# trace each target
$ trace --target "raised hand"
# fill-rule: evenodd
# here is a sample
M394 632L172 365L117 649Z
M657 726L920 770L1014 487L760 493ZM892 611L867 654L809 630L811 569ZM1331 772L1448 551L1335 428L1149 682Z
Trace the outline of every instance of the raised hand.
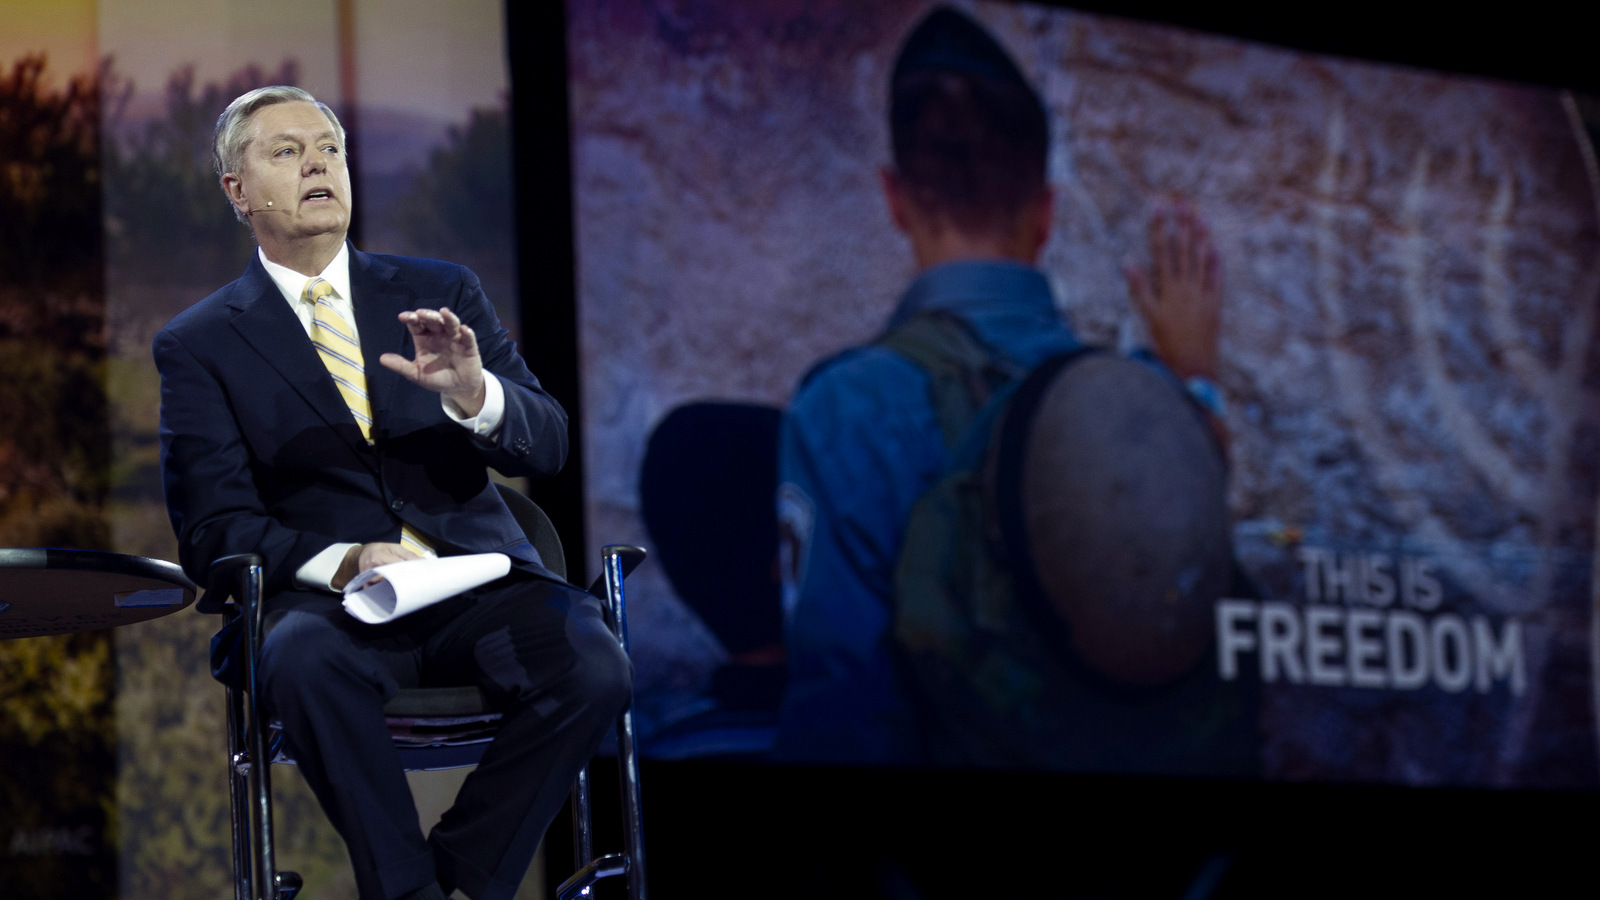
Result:
M379 360L382 365L424 388L444 395L467 417L476 416L481 409L485 398L484 375L474 332L446 307L435 310L418 310L399 313L399 319L412 334L416 359L408 360L398 354L384 353Z
M1152 263L1149 275L1130 264L1123 267L1133 305L1146 322L1156 353L1173 372L1182 378L1199 377L1216 379L1222 298L1221 263L1205 225L1192 203L1182 197L1157 208L1148 225L1149 250Z

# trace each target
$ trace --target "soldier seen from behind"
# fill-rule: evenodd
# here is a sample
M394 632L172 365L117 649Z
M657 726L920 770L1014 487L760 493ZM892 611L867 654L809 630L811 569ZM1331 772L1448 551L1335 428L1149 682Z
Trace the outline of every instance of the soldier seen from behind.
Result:
M1152 337L1153 354L1125 356L1081 344L1061 315L1037 261L1054 224L1047 113L1037 93L993 37L964 14L941 7L923 19L906 40L890 78L893 164L882 171L883 191L895 226L908 240L918 271L877 340L820 362L802 382L782 425L778 502L790 681L781 713L776 757L807 762L931 764L1132 771L1247 773L1255 767L1254 702L1216 679L1210 659L1212 604L1232 589L1221 396L1215 384L1221 300L1220 264L1199 215L1187 201L1170 202L1149 224L1151 271L1128 270L1130 298Z

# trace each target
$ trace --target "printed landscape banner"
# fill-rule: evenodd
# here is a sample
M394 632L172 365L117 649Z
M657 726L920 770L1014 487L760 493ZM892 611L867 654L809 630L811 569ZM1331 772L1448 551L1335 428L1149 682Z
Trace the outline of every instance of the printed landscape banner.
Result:
M451 259L474 268L511 331L518 332L503 9L491 0L450 4L300 0L266 6L229 0L166 0L162 2L7 0L0 5L0 417L0 546L53 546L105 550L176 560L176 548L162 498L158 458L158 380L149 349L154 334L171 316L240 275L255 244L225 202L209 160L211 129L228 100L250 88L272 83L297 83L333 106L352 133L357 245L363 249ZM209 677L205 650L219 619L189 612L104 632L0 642L0 881L6 896L212 898L232 893L222 688ZM331 898L356 896L346 852L293 768L275 772L279 865L304 875L307 892ZM415 790L423 817L443 812L463 774L418 777Z

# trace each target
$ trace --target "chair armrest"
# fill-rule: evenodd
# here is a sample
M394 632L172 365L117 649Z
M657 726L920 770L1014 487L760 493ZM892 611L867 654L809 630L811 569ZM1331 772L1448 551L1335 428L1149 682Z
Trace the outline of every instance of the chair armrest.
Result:
M604 566L613 557L617 558L620 566L622 577L625 578L635 570L646 558L647 552L644 548L634 545L613 544L602 547L602 561ZM589 593L603 600L606 596L605 577L603 573L590 586Z
M233 598L241 609L245 604L236 597L241 583L240 576L243 570L251 566L261 566L263 561L258 554L248 553L232 555L215 560L210 567L205 593L196 605L197 612L213 614L226 614L226 603Z

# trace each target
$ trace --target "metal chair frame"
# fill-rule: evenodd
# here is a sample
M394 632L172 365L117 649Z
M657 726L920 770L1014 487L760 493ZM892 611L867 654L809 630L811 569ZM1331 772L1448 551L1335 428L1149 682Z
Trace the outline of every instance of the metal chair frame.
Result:
M257 660L263 635L263 578L261 557L242 553L213 562L212 582L231 594L222 600L222 614L243 617L244 647L243 690L228 687L226 701L235 900L293 900L303 884L297 873L277 871L273 835L269 765L254 765L256 759L293 764L283 747L282 735L259 707ZM571 795L575 872L557 890L558 900L587 897L598 880L625 874L630 900L646 900L644 850L637 751L631 708L621 715L616 723L617 757L622 800L624 853L594 855L588 765L579 770ZM645 558L644 549L629 545L608 545L602 549L603 572L589 592L603 601L607 622L626 654L628 647L623 584L626 576ZM407 771L447 769L475 764L493 736L480 721L474 735L459 741L446 736L421 746L400 746L403 765ZM456 706L452 716L486 719L487 701L476 688L403 689L384 711L407 706ZM535 517L549 530L548 518L527 498L502 486L502 494L527 529L527 517ZM558 539L551 528L545 538L556 543L554 555L541 552L551 570L565 577Z

